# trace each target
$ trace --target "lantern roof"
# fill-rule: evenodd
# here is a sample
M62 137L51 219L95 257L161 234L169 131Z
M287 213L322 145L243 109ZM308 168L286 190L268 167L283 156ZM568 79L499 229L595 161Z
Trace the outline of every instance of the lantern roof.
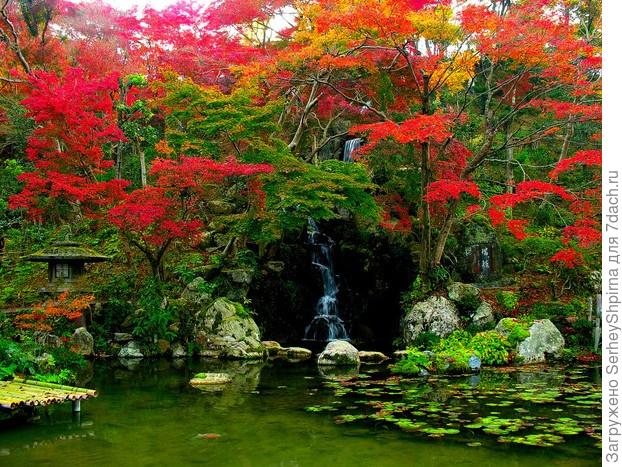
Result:
M68 261L93 262L101 262L109 260L110 257L100 254L90 248L82 246L77 242L69 241L60 241L54 243L50 246L24 257L26 260L35 262Z

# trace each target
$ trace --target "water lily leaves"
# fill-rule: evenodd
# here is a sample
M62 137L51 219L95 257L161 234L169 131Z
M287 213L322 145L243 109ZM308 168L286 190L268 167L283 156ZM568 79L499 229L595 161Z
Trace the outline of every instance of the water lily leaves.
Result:
M568 372L565 379L561 370L540 367L531 374L523 368L498 371L482 371L477 381L464 377L397 378L393 377L382 379L382 371L357 380L327 383L323 386L334 394L334 401L327 404L308 407L307 412L339 412L334 421L339 424L356 422L373 423L374 427L384 424L385 428L395 427L414 436L441 438L448 435L457 435L468 429L469 436L456 438L472 447L481 446L485 438L498 442L540 447L550 447L563 443L568 439L582 436L591 440L596 449L601 441L600 414L601 388L591 382L586 369Z
M427 428L422 428L420 431L427 434L445 436L443 435L459 434L460 430L459 429L449 428L439 428L429 427Z

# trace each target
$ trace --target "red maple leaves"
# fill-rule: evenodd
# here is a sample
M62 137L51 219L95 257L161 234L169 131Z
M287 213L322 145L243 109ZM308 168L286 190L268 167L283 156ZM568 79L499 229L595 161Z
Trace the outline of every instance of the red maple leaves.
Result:
M105 148L108 144L123 140L124 136L114 119L112 94L118 89L118 77L114 75L93 79L86 79L81 69L69 68L63 77L47 72L35 72L29 79L32 89L29 96L22 102L37 125L29 140L26 153L37 171L22 174L19 178L25 184L22 192L10 198L10 207L27 209L31 217L37 217L43 213L47 198L61 199L71 205L78 205L90 215L98 208L118 201L128 183L120 180L106 180L102 178L114 163L106 157Z

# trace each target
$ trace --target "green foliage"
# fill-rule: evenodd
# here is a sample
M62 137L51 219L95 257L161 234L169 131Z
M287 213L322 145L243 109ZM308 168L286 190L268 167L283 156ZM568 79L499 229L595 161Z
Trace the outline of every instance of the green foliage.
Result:
M137 336L154 342L158 339L166 339L171 340L176 336L169 328L173 318L172 307L164 301L157 283L154 279L149 279L142 290L138 303L140 307L132 318L132 322L134 326L133 334Z
M555 238L532 236L528 237L522 241L517 241L513 236L503 236L501 243L504 258L510 263L514 264L515 268L520 271L527 271L532 270L540 272L550 272L550 263L549 259L564 246L559 238Z
M428 276L430 281L431 289L434 290L439 290L445 287L450 278L450 274L448 270L444 267L439 265L435 267L430 270Z
M248 303L231 302L234 306L236 311L236 315L241 318L251 318L253 313L251 309L246 306L246 305L250 304L250 300L246 299Z
M472 295L465 295L459 303L457 303L458 308L462 315L466 315L467 316L473 313L480 305L482 301L478 296Z
M38 380L65 384L74 382L78 370L87 364L82 356L73 352L65 347L47 348L37 343L29 336L23 335L21 341L17 342L7 337L0 337L0 380L9 379L18 374L33 377Z
M507 333L506 339L508 348L515 349L518 344L530 336L529 328L530 324L524 321L513 319L506 319L503 321L503 325Z
M500 305L506 310L510 312L514 311L518 305L519 301L519 297L517 293L512 291L502 290L497 293L497 300Z
M507 340L494 331L486 331L477 334L472 338L470 344L472 348L481 360L482 364L489 365L499 365L506 364L509 358L509 354L507 348Z
M15 373L32 374L36 373L37 366L35 362L35 353L36 347L33 341L30 340L20 344L10 339L0 337L0 375L4 378L13 376Z
M469 360L474 353L471 347L471 336L468 332L461 330L456 330L448 336L440 340L434 349L435 357L435 364L437 371L444 373L463 372L469 370Z
M183 284L188 284L194 280L195 278L200 276L199 267L204 264L204 259L202 254L194 252L192 252L178 259L178 263L174 267L172 272L179 281Z
M391 366L391 371L400 374L418 374L423 370L432 370L432 362L427 354L414 348L409 348L407 351L407 355Z
M573 333L567 337L568 344L571 346L578 347L591 348L593 345L593 336L594 322L591 321L585 318L578 318L572 324Z
M529 319L549 319L554 320L561 317L576 316L585 315L587 308L587 304L579 299L574 299L567 303L555 301L551 302L535 303L532 308L529 314Z
M473 351L467 347L459 346L435 353L435 363L437 370L442 373L456 373L467 372L469 369L469 360L473 354Z
M439 352L450 351L457 348L462 347L468 347L471 340L471 335L467 332L462 330L458 330L453 332L445 338L441 339L437 346L434 349L435 352Z
M418 275L411 285L408 291L407 291L402 294L401 301L403 306L407 306L411 304L416 303L423 300L427 295L429 293L429 289L425 285L420 275Z
M415 338L414 343L414 347L424 350L428 349L432 349L438 345L440 341L440 337L436 334L431 332L422 332Z

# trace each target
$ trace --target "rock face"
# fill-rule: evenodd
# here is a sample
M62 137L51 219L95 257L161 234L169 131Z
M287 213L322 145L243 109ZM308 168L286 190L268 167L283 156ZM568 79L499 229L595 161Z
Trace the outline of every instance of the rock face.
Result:
M171 346L171 354L174 359L184 358L187 356L187 352L185 347L180 343L176 343Z
M274 341L262 341L261 344L263 345L267 352L269 357L277 356L279 352L282 348L280 344L278 342Z
M564 347L565 343L563 336L551 321L547 319L535 321L529 329L530 336L523 341L518 346L518 355L523 363L532 363L545 361L547 355L555 356L559 356Z
M113 338L114 342L122 343L126 343L132 340L133 340L133 335L129 333L124 333L118 332L120 333L114 333L114 334Z
M89 356L93 354L94 341L92 336L85 327L80 327L75 330L71 338L71 348L77 353L85 356Z
M492 322L495 320L494 315L494 311L491 305L485 301L483 301L476 310L475 310L471 316L471 322L478 326L483 326Z
M358 350L353 345L346 341L342 340L336 340L328 343L328 344L322 353L318 356L318 365L327 366L357 366L360 364L360 360Z
M449 299L458 303L462 303L466 302L470 300L475 300L479 299L480 292L479 288L471 284L467 284L459 282L453 282L447 287L448 295Z
M433 296L422 302L416 303L412 308L402 319L401 327L403 341L406 346L411 346L419 335L424 332L428 332L433 333L441 337L445 337L459 328L460 322L457 308L455 304L441 296Z
M388 360L387 356L381 352L375 351L359 351L359 358L362 363L373 364L378 364Z
M199 348L199 355L208 357L240 359L262 359L264 355L264 348L261 343L259 328L251 317L239 313L239 305L225 298L218 298L210 306L200 309L197 313L193 333L193 339Z
M139 347L138 342L132 341L125 346L121 349L118 355L119 358L129 359L134 358L143 358L144 356Z

